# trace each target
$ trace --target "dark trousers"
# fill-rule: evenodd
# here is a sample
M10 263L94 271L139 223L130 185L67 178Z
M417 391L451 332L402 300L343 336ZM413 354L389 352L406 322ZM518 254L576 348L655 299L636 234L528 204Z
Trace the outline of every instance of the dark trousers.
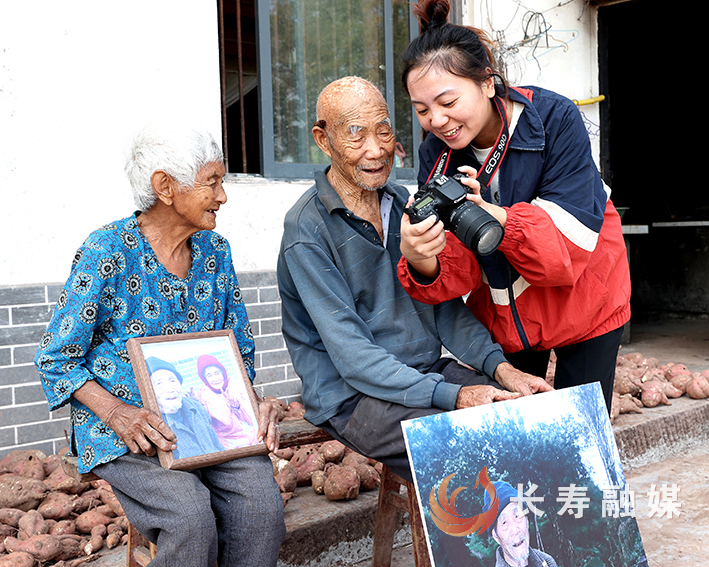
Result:
M400 422L446 411L438 408L412 408L360 394L345 404L339 414L321 426L336 439L360 453L383 463L395 473L412 483L413 479ZM446 382L463 386L480 385L490 385L500 388L499 384L474 370L463 366L449 358L442 358L429 371L442 374Z
M561 389L596 382L600 383L606 405L610 414L616 362L623 329L622 327L608 333L576 344L554 349L556 356L556 369L554 379L554 389ZM505 355L508 361L516 368L527 373L542 377L546 376L551 350L541 351L526 350Z

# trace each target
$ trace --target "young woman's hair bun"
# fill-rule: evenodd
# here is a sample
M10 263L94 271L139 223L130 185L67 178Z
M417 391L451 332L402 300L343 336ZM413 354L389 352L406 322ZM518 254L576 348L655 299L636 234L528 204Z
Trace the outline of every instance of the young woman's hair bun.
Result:
M416 5L413 12L415 17L419 20L421 34L430 29L447 23L450 10L450 0L420 0Z

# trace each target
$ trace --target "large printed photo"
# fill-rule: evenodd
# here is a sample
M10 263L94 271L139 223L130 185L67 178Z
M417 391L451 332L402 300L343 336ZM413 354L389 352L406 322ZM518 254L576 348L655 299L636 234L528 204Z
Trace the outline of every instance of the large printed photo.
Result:
M437 567L466 565L472 567L566 566L583 567L639 567L648 565L634 512L633 494L628 490L613 433L599 385L595 383L587 385L476 407L439 414L402 422L432 562Z

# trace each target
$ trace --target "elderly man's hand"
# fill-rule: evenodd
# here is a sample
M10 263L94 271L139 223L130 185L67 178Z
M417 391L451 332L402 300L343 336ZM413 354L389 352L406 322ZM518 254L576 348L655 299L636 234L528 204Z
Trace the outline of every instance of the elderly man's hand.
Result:
M260 442L264 441L269 451L274 452L278 450L280 438L280 427L278 423L278 411L275 406L268 402L264 401L259 401L259 417L258 440Z
M497 382L506 389L512 392L517 392L523 395L530 395L534 393L551 391L555 389L542 378L529 374L523 372L515 368L509 363L505 362L497 366L494 377Z
M163 451L172 451L177 448L175 435L165 423L158 414L146 408L141 408L124 403L117 400L116 404L109 408L104 421L123 441L131 452L135 454L144 453L149 456L156 455L156 447Z
M487 404L497 401L501 401L513 399L520 397L519 393L501 390L493 386L481 385L465 386L460 389L458 395L456 402L456 409L459 409Z

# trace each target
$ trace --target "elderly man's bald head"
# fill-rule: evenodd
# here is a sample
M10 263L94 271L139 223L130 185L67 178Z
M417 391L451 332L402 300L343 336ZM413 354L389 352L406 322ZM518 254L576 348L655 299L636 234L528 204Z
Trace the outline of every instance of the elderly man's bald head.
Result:
M359 77L344 77L333 82L323 89L317 101L317 120L312 130L315 141L320 148L331 160L331 167L327 175L337 191L352 191L355 187L370 190L375 190L385 185L393 163L395 138L385 99L375 85Z
M339 118L348 107L361 105L367 103L378 103L386 106L385 100L378 88L371 82L357 76L348 76L336 80L325 87L318 97L316 111L318 121L325 121L325 123L334 124L341 122Z

